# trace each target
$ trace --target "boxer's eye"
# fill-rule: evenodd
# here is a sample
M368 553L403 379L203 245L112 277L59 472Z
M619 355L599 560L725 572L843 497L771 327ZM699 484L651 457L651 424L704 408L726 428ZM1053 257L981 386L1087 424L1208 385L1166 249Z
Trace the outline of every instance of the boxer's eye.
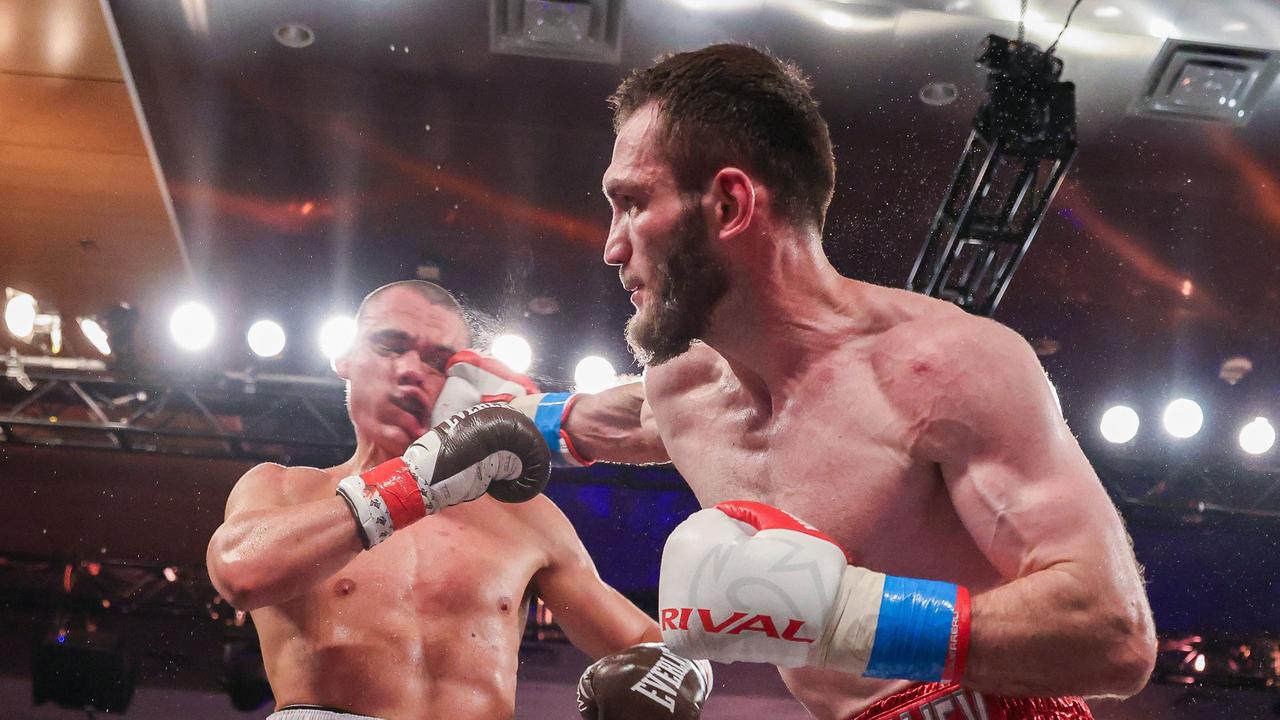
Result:
M431 354L427 354L423 359L423 362L432 369L441 374L445 374L448 357Z

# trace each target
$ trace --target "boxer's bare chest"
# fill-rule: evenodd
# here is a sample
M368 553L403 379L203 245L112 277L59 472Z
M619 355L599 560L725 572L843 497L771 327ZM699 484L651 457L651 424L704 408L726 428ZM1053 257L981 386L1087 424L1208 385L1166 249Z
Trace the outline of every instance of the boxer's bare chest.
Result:
M511 517L507 507L487 498L421 520L354 560L289 607L290 614L319 642L343 642L342 633L363 631L398 636L410 644L425 637L442 637L475 631L505 634L521 627L526 593L533 575L546 561L541 547L527 538L514 537L520 523Z
M865 350L853 349L846 353L835 353L815 364L789 388L776 412L760 413L725 363L707 382L680 392L648 397L670 457L704 507L724 500L745 499L768 502L795 514L835 537L858 557L884 571L924 573L944 554L919 553L921 544L943 546L963 533L935 464L912 457L909 446L910 420L883 392L886 369L872 362Z

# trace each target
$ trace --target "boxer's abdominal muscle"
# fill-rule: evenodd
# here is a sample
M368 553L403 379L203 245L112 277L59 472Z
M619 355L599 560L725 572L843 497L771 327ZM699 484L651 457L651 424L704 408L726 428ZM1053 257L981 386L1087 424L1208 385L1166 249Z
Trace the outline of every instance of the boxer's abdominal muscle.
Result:
M279 606L253 612L278 704L305 703L326 705L373 716L403 718L505 718L513 713L518 649L527 610L526 589L542 561L539 549L517 541L508 508L486 498L418 523L392 537L374 550L360 555L338 573L305 594Z

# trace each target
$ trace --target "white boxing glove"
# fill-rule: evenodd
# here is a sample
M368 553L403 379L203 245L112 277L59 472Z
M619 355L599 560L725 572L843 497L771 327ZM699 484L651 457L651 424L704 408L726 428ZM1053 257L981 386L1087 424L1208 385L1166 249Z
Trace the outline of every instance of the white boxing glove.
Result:
M870 677L928 681L959 680L964 671L969 635L969 597L966 588L947 582L890 576L852 565L838 543L794 516L762 503L733 500L693 514L674 530L664 546L659 584L660 623L665 643L678 654L698 660L763 662L785 667L827 667Z
M822 634L832 610L848 561L839 545L784 512L763 504L737 501L696 512L673 531L664 546L659 583L660 620L665 643L681 656L726 662L766 662L787 668L816 664L820 659Z
M443 422L454 414L483 402L509 402L515 398L538 392L538 388L528 377L515 372L496 359L482 356L471 350L462 350L452 356L446 364L446 380L432 409L430 421L433 427Z

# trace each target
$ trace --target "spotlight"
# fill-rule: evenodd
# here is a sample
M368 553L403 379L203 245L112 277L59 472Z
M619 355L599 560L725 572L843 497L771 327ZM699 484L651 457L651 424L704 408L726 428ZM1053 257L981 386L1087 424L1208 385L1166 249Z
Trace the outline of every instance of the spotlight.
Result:
M34 334L37 311L37 303L32 295L6 287L6 302L4 314L5 326L12 337L24 341L29 341Z
M5 328L15 339L29 344L39 339L48 341L47 349L53 354L60 354L62 342L61 319L57 313L41 313L37 302L32 295L12 288L6 288L6 301L4 311Z
M587 356L580 361L575 368L574 379L576 392L595 393L614 387L617 380L617 374L609 361L599 356Z
M107 358L108 366L118 370L132 371L136 365L134 342L134 336L139 316L138 311L127 303L118 303L94 315L77 317L77 323L83 336L97 352Z
M528 342L522 336L511 334L504 334L494 338L491 347L491 352L493 356L514 371L520 373L526 372L531 365L532 357L532 351Z
M1122 405L1117 405L1110 408L1103 414L1100 424L1100 432L1107 441L1117 444L1127 443L1136 437L1140 424L1139 416L1132 408Z
M280 355L286 344L286 337L285 332L279 324L270 320L258 320L251 325L247 333L247 341L250 348L255 355L264 358L272 358Z
M1261 455L1272 448L1276 439L1276 430L1265 417L1256 417L1255 419L1242 427L1238 436L1239 444L1244 451L1252 455Z
M111 356L111 348L107 332L95 318L89 317L78 317L77 321L83 335L100 355Z
M324 355L330 362L334 361L348 350L355 339L356 325L354 318L347 316L333 316L324 322L320 329L319 338L320 347Z
M212 342L216 333L216 323L212 312L205 306L197 302L188 302L179 306L171 316L169 327L172 336L177 345L186 351L197 351L208 347Z
M1164 412L1162 420L1165 430L1174 437L1180 439L1187 439L1197 434L1203 426L1203 412L1200 406L1192 400L1184 398L1179 398L1169 403Z

